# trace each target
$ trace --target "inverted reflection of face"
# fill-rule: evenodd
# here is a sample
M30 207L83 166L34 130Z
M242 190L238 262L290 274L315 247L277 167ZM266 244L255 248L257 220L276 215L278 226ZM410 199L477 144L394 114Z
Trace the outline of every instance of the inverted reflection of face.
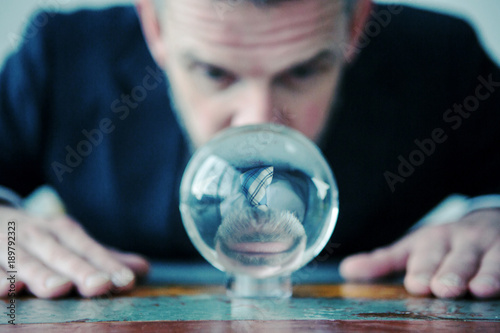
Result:
M216 246L224 255L240 264L254 266L277 266L285 263L291 260L295 256L300 255L297 250L305 243L306 236L305 231L302 225L295 215L287 211L278 211L271 209L264 211L250 206L240 210L230 213L224 218L222 223L219 227L215 238Z

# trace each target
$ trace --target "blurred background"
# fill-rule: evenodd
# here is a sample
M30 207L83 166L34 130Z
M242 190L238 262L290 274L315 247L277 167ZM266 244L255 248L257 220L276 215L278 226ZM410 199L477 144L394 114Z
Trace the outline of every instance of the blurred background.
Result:
M499 20L500 10L500 0L386 0L375 0L379 3L400 3L433 10L461 17L469 21L476 30L485 48L492 58L500 65L500 24ZM0 15L0 65L11 51L15 49L24 27L33 13L40 9L47 9L57 11L69 11L84 7L105 7L123 4L133 4L135 0L3 0ZM227 0L230 4L239 0Z

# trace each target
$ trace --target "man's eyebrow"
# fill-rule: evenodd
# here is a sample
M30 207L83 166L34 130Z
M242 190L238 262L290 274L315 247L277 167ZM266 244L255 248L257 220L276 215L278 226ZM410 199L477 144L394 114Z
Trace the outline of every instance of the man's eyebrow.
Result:
M180 59L185 62L187 63L194 64L209 64L210 62L206 60L204 60L196 56L193 52L189 51L185 51L187 52L182 53Z
M324 49L311 57L307 59L291 64L279 72L278 76L284 74L290 71L302 67L312 67L320 65L327 63L334 64L336 57L335 52L328 49ZM190 51L185 51L180 56L181 61L185 62L188 66L205 65L210 65L219 68L224 69L224 67L215 63L200 58Z
M181 54L181 59L185 61L193 62L197 62L201 61L191 52L187 51Z
M299 67L310 66L329 61L333 63L336 57L334 52L330 50L323 50L318 53L310 58L294 64L288 66L288 69L291 69Z

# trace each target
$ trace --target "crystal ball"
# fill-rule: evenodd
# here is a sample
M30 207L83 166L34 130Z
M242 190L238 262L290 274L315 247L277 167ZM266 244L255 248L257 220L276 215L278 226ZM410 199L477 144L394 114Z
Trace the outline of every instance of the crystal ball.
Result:
M338 190L332 171L317 146L302 134L290 128L274 124L246 126L226 129L196 151L189 162L182 178L180 192L180 210L184 226L191 241L204 258L217 268L228 273L262 279L290 274L311 261L324 247L332 235L338 217Z

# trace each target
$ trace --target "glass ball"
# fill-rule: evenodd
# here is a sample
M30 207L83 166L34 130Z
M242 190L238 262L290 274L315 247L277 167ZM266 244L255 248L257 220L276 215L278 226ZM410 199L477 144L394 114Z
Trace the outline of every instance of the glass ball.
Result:
M184 226L193 244L207 261L217 268L230 274L262 279L290 274L312 260L325 246L333 232L338 217L338 189L332 172L317 146L299 132L284 126L273 124L265 124L230 128L225 130L196 151L189 162L182 178L180 194L180 208Z

